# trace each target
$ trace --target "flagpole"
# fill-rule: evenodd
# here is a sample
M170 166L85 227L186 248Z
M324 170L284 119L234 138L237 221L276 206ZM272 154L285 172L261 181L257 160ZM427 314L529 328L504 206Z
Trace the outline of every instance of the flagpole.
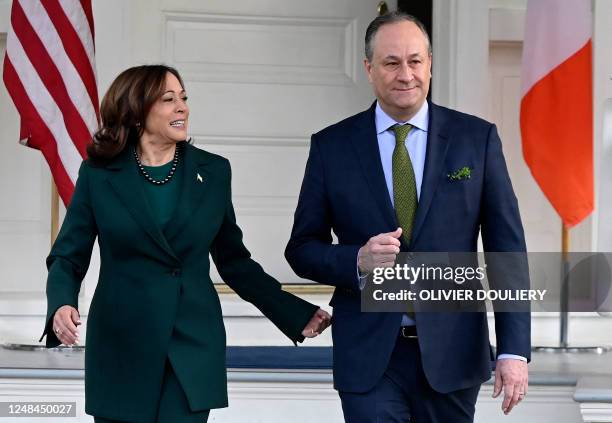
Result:
M559 348L568 348L568 322L569 312L568 314L569 306L569 252L570 236L569 229L564 222L561 223L562 229L562 258L561 279L562 287L561 285L560 330Z
M561 252L562 259L561 269L560 318L560 331L559 346L555 347L545 346L537 346L532 348L532 351L548 353L589 353L602 354L610 350L610 347L604 346L570 346L568 340L569 308L570 269L570 260L569 256L570 242L570 235L569 228L562 221Z
M51 222L50 243L52 247L59 232L59 196L56 184L54 182L52 178L51 185Z

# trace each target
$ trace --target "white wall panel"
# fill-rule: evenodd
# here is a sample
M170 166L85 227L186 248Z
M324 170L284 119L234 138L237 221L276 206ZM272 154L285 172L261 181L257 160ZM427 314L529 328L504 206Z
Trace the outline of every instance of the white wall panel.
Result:
M284 18L272 16L239 16L196 14L192 13L164 12L166 38L165 61L173 64L183 72L185 78L210 82L331 85L349 86L355 83L356 35L356 19ZM198 42L198 48L193 48L194 39Z

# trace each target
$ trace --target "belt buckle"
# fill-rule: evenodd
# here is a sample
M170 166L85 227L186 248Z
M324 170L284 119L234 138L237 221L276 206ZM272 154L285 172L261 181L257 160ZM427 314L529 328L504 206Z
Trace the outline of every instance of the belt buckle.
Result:
M408 333L408 328L410 328L406 326L402 326L401 330L401 334L403 338L411 339L415 339L419 336L416 335L413 335Z

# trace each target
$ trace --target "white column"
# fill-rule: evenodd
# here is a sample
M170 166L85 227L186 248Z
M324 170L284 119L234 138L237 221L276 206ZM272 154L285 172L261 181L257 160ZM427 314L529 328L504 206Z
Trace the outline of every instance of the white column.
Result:
M469 2L463 2L455 0L433 0L433 60L432 97L433 101L441 105L453 108L485 118L488 113L488 66L489 44L489 8L487 0L473 0Z

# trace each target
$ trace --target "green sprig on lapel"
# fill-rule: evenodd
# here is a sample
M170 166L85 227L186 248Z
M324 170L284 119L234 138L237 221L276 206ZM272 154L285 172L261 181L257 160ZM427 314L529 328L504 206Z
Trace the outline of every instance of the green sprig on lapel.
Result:
M448 174L447 176L450 181L457 181L465 179L470 179L471 177L471 173L472 169L466 166L465 166L453 172Z

